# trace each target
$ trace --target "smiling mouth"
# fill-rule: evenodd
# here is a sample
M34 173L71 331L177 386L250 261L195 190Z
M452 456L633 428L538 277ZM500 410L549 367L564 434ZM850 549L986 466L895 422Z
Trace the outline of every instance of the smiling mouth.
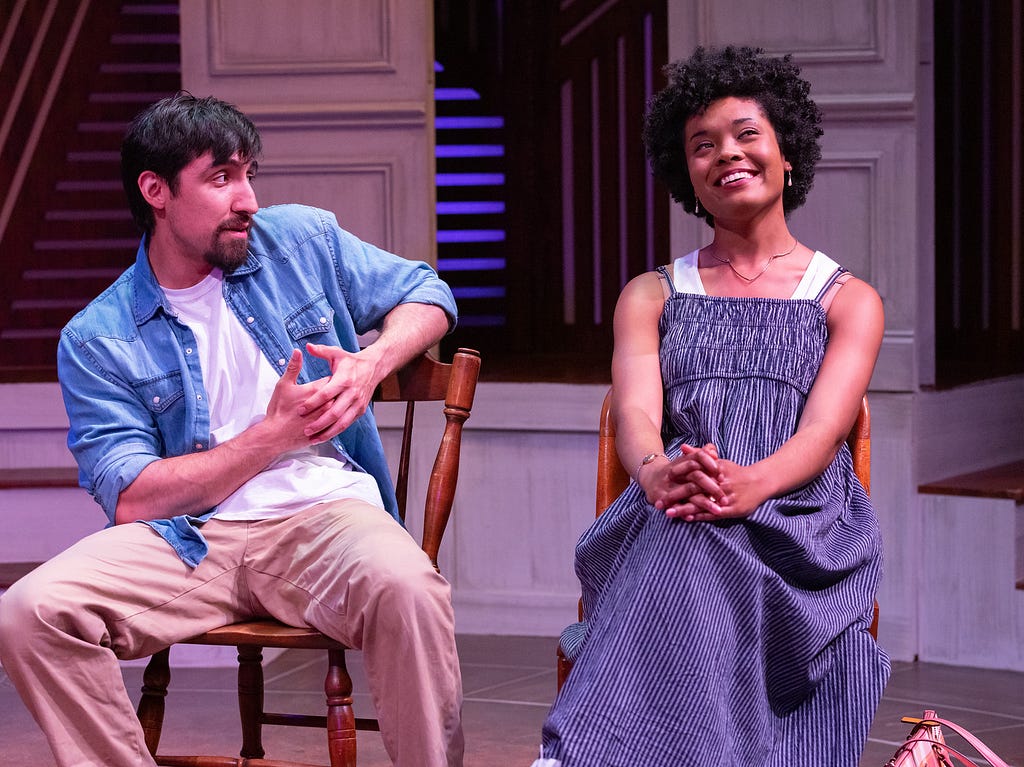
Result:
M744 170L745 171L735 171L724 176L717 182L717 186L727 186L736 182L752 178L755 176L752 172Z

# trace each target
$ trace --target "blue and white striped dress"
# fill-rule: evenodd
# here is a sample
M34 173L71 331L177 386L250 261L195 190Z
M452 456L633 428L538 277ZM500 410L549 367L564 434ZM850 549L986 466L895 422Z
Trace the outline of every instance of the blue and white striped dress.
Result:
M769 500L745 520L692 524L670 519L649 505L634 482L581 538L576 549L576 571L581 581L586 621L566 629L561 642L575 665L544 724L541 767L831 767L856 766L889 672L889 660L869 634L875 592L881 572L881 540L876 518L845 447L819 478L781 498ZM680 444L716 444L722 457L746 465L768 456L793 434L824 354L828 334L821 298L842 271L824 254L816 253L794 299L707 297L699 283L695 252L675 262L675 284L661 317L661 368L666 393L664 427L667 454L677 456Z

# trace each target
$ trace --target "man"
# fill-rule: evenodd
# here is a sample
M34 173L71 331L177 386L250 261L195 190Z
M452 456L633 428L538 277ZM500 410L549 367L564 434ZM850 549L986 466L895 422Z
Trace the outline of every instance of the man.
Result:
M253 124L229 103L182 93L156 103L132 121L122 147L122 175L134 218L145 231L134 265L67 325L60 341L57 368L70 421L69 445L80 467L80 479L114 524L82 540L14 585L0 601L0 661L45 733L60 765L152 765L117 665L119 659L143 657L186 637L247 617L269 615L294 626L310 626L363 652L385 745L396 766L462 765L461 688L449 588L396 518L394 494L369 402L377 382L440 339L454 323L456 309L449 289L428 266L381 251L343 231L326 211L291 205L258 209L253 183L262 144ZM360 352L357 335L378 328L375 342Z

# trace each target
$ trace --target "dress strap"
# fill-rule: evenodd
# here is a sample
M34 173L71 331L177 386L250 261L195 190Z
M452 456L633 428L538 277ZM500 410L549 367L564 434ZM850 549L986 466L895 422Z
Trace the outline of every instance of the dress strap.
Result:
M656 269L666 284L669 297L676 294L678 292L674 283L673 277L669 274L667 265L659 265Z
M844 275L850 272L845 267L839 266L828 278L815 297L814 301L821 303L832 288Z

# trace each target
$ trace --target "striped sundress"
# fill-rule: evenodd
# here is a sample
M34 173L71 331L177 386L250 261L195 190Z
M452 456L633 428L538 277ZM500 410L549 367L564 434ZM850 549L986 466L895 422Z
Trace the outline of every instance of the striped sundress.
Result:
M889 660L869 634L875 590L881 573L881 539L874 511L854 472L846 445L819 478L780 498L769 500L744 520L692 524L670 519L649 505L635 481L583 535L576 548L576 572L581 581L586 621L567 628L561 642L575 666L545 721L539 767L856 767L889 671ZM821 299L843 271L823 253L816 253L793 299L712 297L702 293L695 252L675 261L675 282L660 319L660 359L665 393L664 435L667 455L678 456L681 444L716 444L722 457L746 465L772 454L793 434L824 354L828 331Z

